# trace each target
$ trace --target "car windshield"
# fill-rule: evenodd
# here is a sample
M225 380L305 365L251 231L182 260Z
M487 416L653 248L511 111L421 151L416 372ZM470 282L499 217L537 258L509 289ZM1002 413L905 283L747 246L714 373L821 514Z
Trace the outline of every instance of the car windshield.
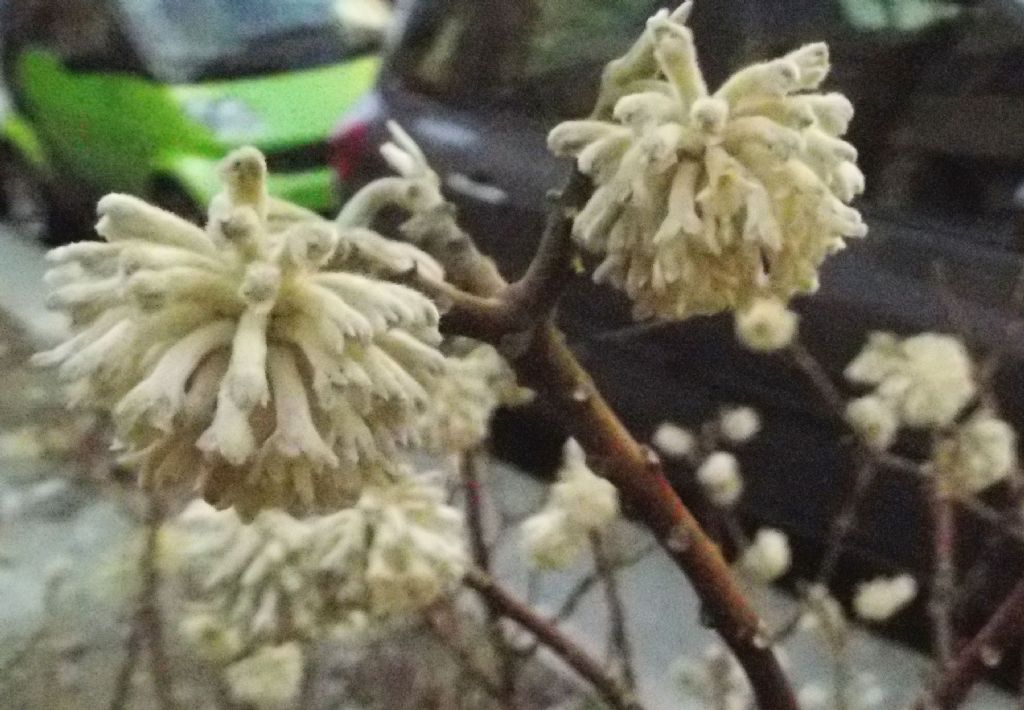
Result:
M123 0L121 7L142 54L156 76L171 82L186 82L227 78L322 65L377 49L389 13L383 0Z
M605 62L624 51L658 3L652 1L612 0L423 0L414 3L402 19L400 33L401 51L394 53L394 74L416 90L467 103L512 102L532 113L552 109L557 115L573 113L589 100L589 91L559 92L566 79L578 89L586 88L589 82L581 80L581 72L596 73ZM558 100L549 101L551 91L559 93Z
M877 209L919 207L925 212L950 211L975 219L980 215L1005 215L1024 194L1024 126L1024 0L732 0L697 2L691 19L701 63L712 87L740 65L777 55L811 40L826 39L832 49L833 70L827 89L846 93L859 109L849 137L857 145L868 177L869 199ZM624 51L658 3L629 0L417 0L403 14L395 50L389 55L387 76L406 88L469 108L488 106L514 110L541 123L590 112L601 65ZM951 114L970 118L951 122Z

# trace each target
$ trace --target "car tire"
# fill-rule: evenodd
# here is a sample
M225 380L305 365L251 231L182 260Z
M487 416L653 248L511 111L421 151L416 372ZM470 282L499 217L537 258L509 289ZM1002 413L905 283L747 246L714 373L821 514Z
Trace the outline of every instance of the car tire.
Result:
M55 246L84 238L91 220L87 210L74 200L56 198L59 191L42 176L38 170L12 148L0 148L0 213L22 233L49 246Z
M45 191L37 171L15 151L8 147L0 147L0 216L21 232L35 238L41 237L45 227L47 209Z

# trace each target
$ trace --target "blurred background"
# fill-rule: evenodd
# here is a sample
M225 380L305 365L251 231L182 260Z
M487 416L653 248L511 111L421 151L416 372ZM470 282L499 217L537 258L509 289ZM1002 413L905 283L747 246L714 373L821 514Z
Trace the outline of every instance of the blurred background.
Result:
M547 153L544 136L555 121L589 113L602 65L625 51L659 3L642 0L20 0L0 0L0 310L3 314L4 411L0 416L0 596L16 600L0 613L0 638L31 636L52 562L69 557L90 560L123 535L126 523L88 483L106 463L85 421L63 414L51 382L24 369L23 356L63 327L43 309L42 254L48 246L89 236L96 200L108 191L130 192L199 221L217 188L216 162L234 147L252 144L267 154L272 193L329 216L360 187L387 172L378 151L390 119L401 122L430 158L467 229L511 278L525 269L541 231L547 193L571 168ZM1009 0L698 0L692 21L703 66L712 87L738 66L823 38L830 44L834 69L827 87L847 94L858 109L850 134L869 182L862 204L872 235L827 263L819 295L797 303L804 342L836 376L873 330L958 332L979 353L997 348L1008 355L994 380L1001 406L1018 426L1024 421L1024 330L1015 296L1024 245L1024 1ZM664 420L695 426L727 404L753 405L763 415L764 433L740 453L749 486L742 512L745 525L773 525L789 533L797 553L795 578L816 565L852 469L831 414L789 364L754 356L735 345L728 318L699 318L680 324L633 324L620 297L580 279L558 315L573 344L634 432L645 438ZM842 561L839 590L869 574L909 569L927 576L929 546L922 503L912 480L897 477L870 493ZM982 572L971 576L957 623L969 631L1024 568L1018 543L965 515L961 545ZM560 442L539 408L499 417L495 453L532 474L549 472ZM913 648L928 645L922 607L884 629ZM1020 486L1006 485L989 493L993 506L1020 506ZM683 495L694 490L693 472L680 467L674 478ZM895 669L913 668L914 657L887 645ZM662 578L649 569L636 594L649 595ZM993 696L976 707L1000 707Z

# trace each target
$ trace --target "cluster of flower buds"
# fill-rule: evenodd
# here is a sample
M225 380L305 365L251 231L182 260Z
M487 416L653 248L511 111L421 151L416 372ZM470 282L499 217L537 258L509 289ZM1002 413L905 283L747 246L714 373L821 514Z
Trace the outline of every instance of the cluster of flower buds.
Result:
M959 495L975 494L1005 480L1017 467L1017 437L1014 429L984 406L970 410L978 389L974 374L975 367L964 344L952 335L925 333L902 339L890 333L873 333L862 351L847 367L845 375L851 382L873 386L873 392L847 403L846 420L867 445L876 450L887 450L895 441L901 428L933 430L936 434L931 463L941 482L949 491Z
M610 482L598 476L587 466L583 450L574 439L569 439L564 447L563 462L558 474L558 481L553 485L547 502L543 509L523 522L521 529L524 547L531 562L538 568L557 569L570 566L590 542L590 536L607 528L619 515L618 493Z
M335 629L360 630L370 622L398 618L427 606L457 588L468 564L461 513L445 503L443 487L409 475L385 487L368 486L354 506L329 515L296 519L281 511L263 510L247 525L232 511L219 511L198 500L189 506L172 528L194 612L186 618L185 631L204 655L227 663L262 646L316 638Z
M856 165L857 151L841 138L852 119L853 107L843 95L816 93L830 70L828 48L821 43L804 46L778 59L748 66L734 74L716 91L710 93L697 61L692 32L685 24L691 9L689 1L672 14L662 10L648 21L645 32L627 55L609 66L593 118L564 122L551 131L548 141L553 153L574 157L579 170L591 178L596 190L575 219L574 236L581 246L603 259L593 277L625 291L633 302L636 317L673 319L744 308L759 296L787 300L795 294L815 291L819 266L828 255L844 247L844 238L865 236L867 230L858 212L847 204L864 189L864 177Z

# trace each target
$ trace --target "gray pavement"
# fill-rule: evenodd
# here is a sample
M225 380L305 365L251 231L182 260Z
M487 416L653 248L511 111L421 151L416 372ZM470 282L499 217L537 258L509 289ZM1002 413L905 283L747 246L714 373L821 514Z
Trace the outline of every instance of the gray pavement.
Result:
M73 705L46 693L63 684L81 684L83 675L111 676L126 598L124 569L132 553L134 523L117 502L98 494L78 453L61 443L83 433L80 423L61 414L52 381L24 369L25 346L16 326L0 318L0 414L0 600L0 669L6 669L45 623L62 631L60 651L75 658L55 671L18 686L22 695L0 686L0 709L98 707L109 688L96 684ZM697 600L671 563L654 553L621 577L629 613L629 632L636 647L642 697L649 709L703 708L704 702L684 699L671 679L670 668L680 655L700 656L715 637L700 626ZM43 248L0 224L0 314L9 313L27 329L32 339L53 340L64 325L42 307ZM854 671L873 675L888 695L862 707L897 708L906 705L929 666L926 658L863 632L856 632L852 652ZM520 562L514 531L496 532L496 569L510 584L548 610L555 609L587 568L546 576L534 584ZM598 654L604 651L605 612L600 588L587 595L567 626ZM829 667L820 649L805 633L785 649L798 683L814 681L828 688ZM494 467L490 489L525 513L544 493L530 478L508 468ZM1016 707L1009 697L986 687L974 695L966 708L1001 710ZM794 602L782 593L758 593L758 603L770 619L784 619ZM620 537L625 549L645 546L646 535L623 522ZM65 602L56 608L43 603L55 580L63 580L59 593ZM47 436L51 424L64 434Z

